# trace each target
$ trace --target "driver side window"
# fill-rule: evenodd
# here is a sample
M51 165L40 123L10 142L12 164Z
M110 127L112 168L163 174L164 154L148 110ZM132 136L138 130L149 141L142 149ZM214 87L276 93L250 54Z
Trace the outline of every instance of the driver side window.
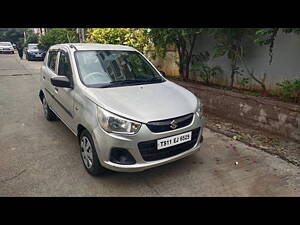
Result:
M67 77L71 80L72 80L72 70L70 62L68 53L64 51L61 51L60 53L59 62L58 71L58 75L62 76L66 76Z
M58 52L54 50L52 50L49 52L48 61L48 66L54 73L55 71L56 62L57 54Z

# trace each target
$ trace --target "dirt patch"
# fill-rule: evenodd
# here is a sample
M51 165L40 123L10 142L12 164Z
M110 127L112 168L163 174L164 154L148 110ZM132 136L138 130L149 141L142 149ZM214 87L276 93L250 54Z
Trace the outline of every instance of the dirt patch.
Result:
M247 127L252 127L252 129L257 129L261 131L266 131L273 134L282 136L289 139L300 143L300 105L277 101L262 97L245 95L226 90L217 89L205 86L192 82L174 81L178 84L188 89L201 99L204 106L204 112L215 115L221 118L243 124Z
M297 166L300 166L300 144L285 138L270 134L259 129L255 129L248 127L243 124L237 123L232 122L217 116L205 113L205 117L207 118L207 122L206 127L216 132L221 133L236 140L240 141L246 144L260 149L271 154L281 158Z

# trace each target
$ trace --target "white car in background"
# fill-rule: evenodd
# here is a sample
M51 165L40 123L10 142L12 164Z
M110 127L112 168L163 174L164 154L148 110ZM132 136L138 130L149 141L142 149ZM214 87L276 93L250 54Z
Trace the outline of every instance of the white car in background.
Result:
M9 53L14 54L14 48L10 42L0 42L0 53Z

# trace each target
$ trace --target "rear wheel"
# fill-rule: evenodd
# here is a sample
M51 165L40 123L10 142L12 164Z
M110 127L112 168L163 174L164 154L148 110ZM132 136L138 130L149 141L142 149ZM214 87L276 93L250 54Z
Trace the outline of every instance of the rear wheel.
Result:
M80 135L80 150L81 156L84 166L88 173L94 176L97 176L105 172L107 170L103 167L102 167L99 161L98 155L97 155L92 137L87 130L83 130Z

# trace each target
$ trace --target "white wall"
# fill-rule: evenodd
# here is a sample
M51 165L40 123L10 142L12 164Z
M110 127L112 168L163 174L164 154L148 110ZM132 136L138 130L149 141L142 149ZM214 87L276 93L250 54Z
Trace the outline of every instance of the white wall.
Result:
M276 83L286 80L292 80L296 78L300 78L300 35L283 33L279 31L274 42L273 55L273 60L271 65L269 65L269 46L259 46L250 42L246 58L248 67L253 69L256 75L261 79L265 72L267 76L265 83L268 89L277 89ZM224 72L223 75L218 76L212 81L219 84L229 84L231 70L230 65L230 61L225 55L209 62L213 65L220 65ZM209 51L212 56L215 43L214 39L205 35L197 38L197 42L195 48L195 54L196 54L202 51ZM161 68L166 68L166 72L170 71L171 75L176 75L176 69L177 65L174 61L176 58L174 52L171 52L169 57L164 60L157 60L153 63ZM249 88L261 88L258 84L250 79ZM197 80L201 80L197 72L191 72L191 78ZM236 75L236 81L235 86L237 86L242 77Z

